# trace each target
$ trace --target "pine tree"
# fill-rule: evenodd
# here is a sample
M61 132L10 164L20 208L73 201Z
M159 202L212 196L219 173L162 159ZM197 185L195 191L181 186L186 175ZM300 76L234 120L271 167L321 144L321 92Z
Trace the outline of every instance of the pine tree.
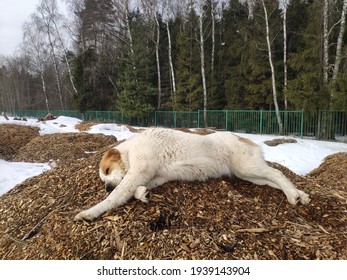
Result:
M187 17L186 21L182 20L181 23L181 31L179 35L176 39L177 58L176 65L176 84L177 88L176 97L176 102L173 108L176 110L197 110L202 108L203 104L202 92L201 73L200 64L199 47L196 39L198 35L196 29L198 17L193 9L191 9Z
M246 5L242 5L238 0L231 0L228 9L224 10L220 30L221 37L220 42L220 49L217 57L220 75L219 83L218 87L223 89L226 102L225 107L227 109L240 109L253 108L246 103L247 90L246 87L248 82L246 77L247 73L249 53L251 49L250 40L250 28L252 24L248 18L248 13Z
M74 96L76 106L79 110L83 112L87 110L96 109L98 108L98 101L96 97L95 88L96 88L94 71L93 71L96 61L96 55L94 49L88 49L88 50L79 55L75 60L74 64L73 73L74 78L76 82L75 84L77 92Z
M312 112L318 109L327 109L329 106L329 96L326 85L324 87L322 65L322 40L321 17L315 16L321 13L321 6L319 1L310 2L294 1L289 4L288 11L289 51L288 67L289 65L288 84L288 100L293 104L295 109L303 109Z
M155 86L156 78L156 62L151 49L153 46L148 33L149 21L146 19L138 11L130 15L129 20L132 39L132 48L125 49L124 64L117 84L120 90L120 91L117 101L116 108L122 111L126 117L133 118L145 118L150 112L154 111L156 102L157 90Z

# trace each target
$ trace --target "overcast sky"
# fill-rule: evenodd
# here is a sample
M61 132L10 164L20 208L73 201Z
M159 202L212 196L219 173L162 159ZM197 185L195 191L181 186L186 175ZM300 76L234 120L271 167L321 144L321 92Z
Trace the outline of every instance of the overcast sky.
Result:
M30 15L35 11L40 1L41 0L0 0L0 55L12 55L15 51L18 46L21 42L23 33L22 30L22 26L25 21L29 19ZM56 1L61 5L61 0Z

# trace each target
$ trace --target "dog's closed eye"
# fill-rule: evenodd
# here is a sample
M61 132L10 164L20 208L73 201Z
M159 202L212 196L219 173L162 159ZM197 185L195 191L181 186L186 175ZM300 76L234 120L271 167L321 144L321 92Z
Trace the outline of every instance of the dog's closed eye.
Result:
M106 175L109 175L109 168L107 168L105 172Z

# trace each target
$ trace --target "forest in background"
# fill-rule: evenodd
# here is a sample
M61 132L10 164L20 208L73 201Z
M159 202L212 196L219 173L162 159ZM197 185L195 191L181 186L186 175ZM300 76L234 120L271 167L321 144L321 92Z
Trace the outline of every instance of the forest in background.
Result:
M347 110L347 57L346 18L347 0L232 0L228 1L206 0L65 0L69 13L66 17L58 8L56 0L41 0L36 10L23 26L23 42L12 56L0 57L0 110L19 109L77 109L81 111L94 110L120 110L128 117L141 117L155 110L176 110L189 111L201 109L226 109L303 110L307 111L324 110Z

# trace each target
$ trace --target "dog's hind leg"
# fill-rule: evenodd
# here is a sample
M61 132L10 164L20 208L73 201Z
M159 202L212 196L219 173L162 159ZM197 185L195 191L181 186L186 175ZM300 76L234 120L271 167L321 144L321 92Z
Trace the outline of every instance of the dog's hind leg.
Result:
M286 196L290 204L296 205L299 201L303 204L308 204L310 201L309 197L306 193L302 191L297 189L291 181L287 178L285 176L282 172L268 166L263 169L263 170L259 171L259 170L248 172L244 172L241 174L234 174L240 178L246 180L259 185L268 185L272 187L283 191Z
M234 170L234 174L238 177L242 179L246 180L259 185L268 185L272 187L283 191L287 198L290 203L294 205L300 202L303 204L308 204L310 201L309 195L302 191L297 189L291 181L280 171L274 168L270 167L262 157L255 154L251 159L247 159L247 164L239 164L237 170Z

